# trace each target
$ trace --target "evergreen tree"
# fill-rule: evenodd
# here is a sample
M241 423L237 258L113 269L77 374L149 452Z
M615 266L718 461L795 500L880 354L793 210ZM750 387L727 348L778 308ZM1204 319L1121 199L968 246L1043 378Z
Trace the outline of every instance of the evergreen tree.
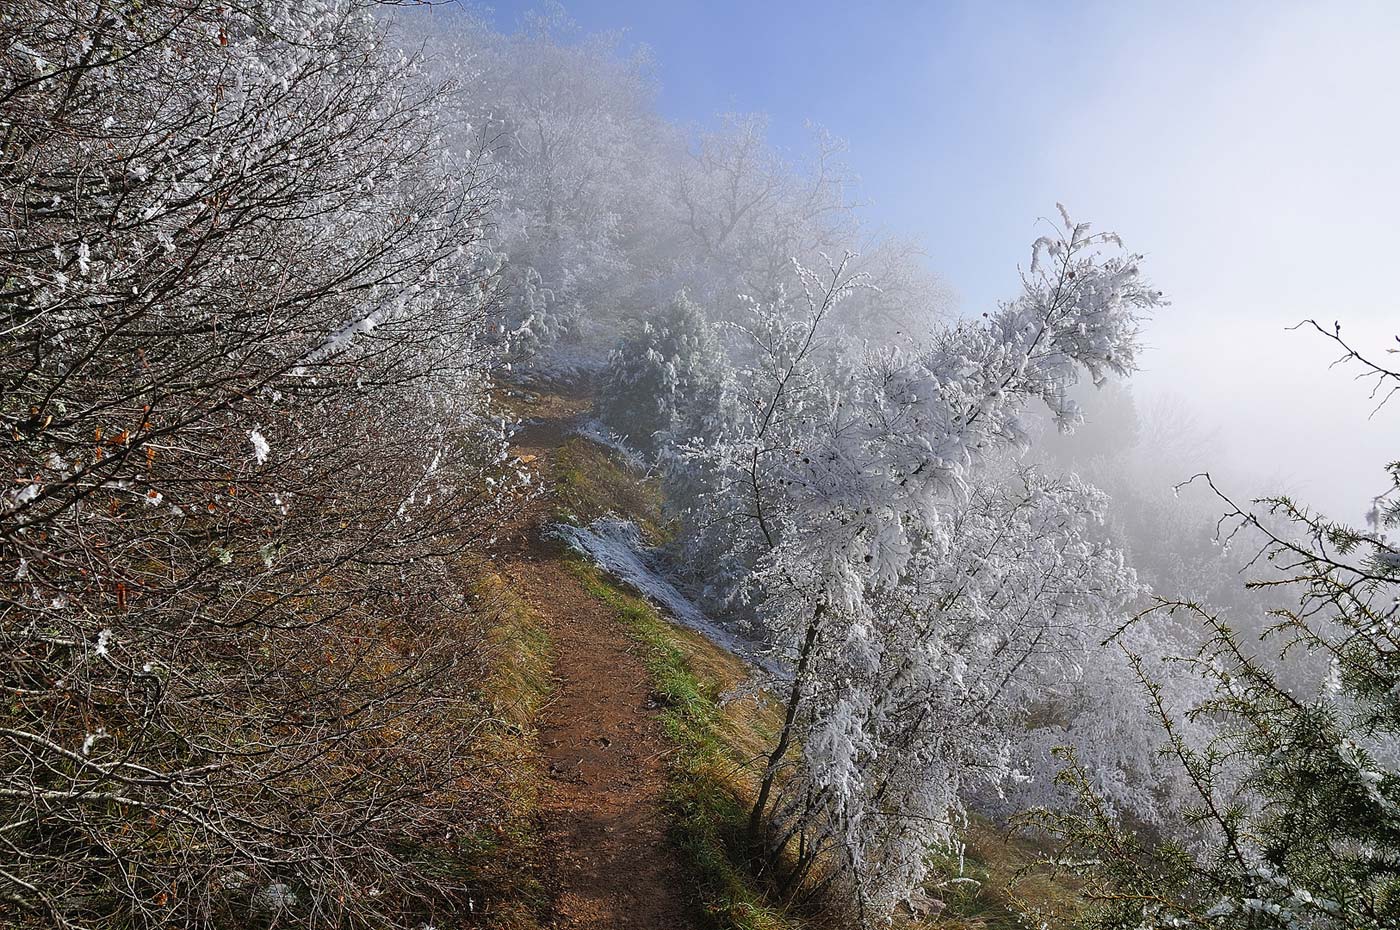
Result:
M1200 476L1227 506L1222 526L1226 538L1259 540L1255 565L1269 565L1274 573L1248 583L1251 588L1286 595L1291 602L1270 612L1273 622L1257 651L1240 632L1202 604L1165 600L1147 612L1181 615L1201 621L1210 636L1201 652L1184 660L1213 684L1213 696L1189 714L1222 722L1220 735L1207 745L1194 745L1182 735L1181 720L1167 708L1161 685L1139 655L1128 654L1168 740L1166 754L1186 773L1197 799L1186 815L1201 831L1201 849L1154 846L1124 830L1073 757L1061 779L1077 792L1081 804L1071 812L1040 812L1030 820L1063 838L1069 862L1079 862L1091 907L1076 922L1097 928L1400 928L1400 573L1400 550L1388 535L1400 522L1400 461L1388 465L1389 489L1378 497L1365 530L1335 522L1284 495L1237 506L1206 474ZM1339 329L1310 324L1343 348L1345 360L1364 366L1382 402L1400 389L1400 373L1371 362L1343 340ZM1287 665L1308 657L1325 659L1332 670L1316 693L1301 693L1283 680Z
M599 395L599 409L604 421L632 444L650 453L702 436L715 436L734 420L733 376L712 328L698 305L681 293L624 341L613 353Z

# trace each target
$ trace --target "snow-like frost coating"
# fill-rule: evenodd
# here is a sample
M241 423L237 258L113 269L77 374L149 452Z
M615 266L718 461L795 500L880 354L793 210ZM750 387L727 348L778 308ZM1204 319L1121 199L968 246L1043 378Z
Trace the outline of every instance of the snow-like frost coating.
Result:
M628 467L636 469L645 469L647 464L640 453L629 445L624 439L596 418L589 418L576 425L571 432L614 454L624 462Z
M700 633L716 645L740 658L753 667L772 674L778 674L778 667L762 656L758 645L733 633L711 619L658 572L636 525L629 521L613 517L605 517L593 521L586 527L558 523L549 532L563 541L572 549L585 556L606 572L633 588L653 604L665 610L679 624Z

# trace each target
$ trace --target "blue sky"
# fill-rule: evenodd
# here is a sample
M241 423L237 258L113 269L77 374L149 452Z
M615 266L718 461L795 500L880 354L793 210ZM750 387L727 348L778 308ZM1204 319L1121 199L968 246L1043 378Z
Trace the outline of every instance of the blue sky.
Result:
M615 0L565 5L584 30L626 29L628 38L653 50L663 113L682 122L704 122L726 110L767 112L779 145L799 146L808 118L847 140L869 226L919 237L936 269L971 311L1015 292L1017 264L1026 260L1038 221L1061 199L1076 217L1119 231L1130 248L1147 254L1149 275L1174 301L1150 326L1137 394L1182 405L1222 442L1202 466L1239 465L1353 518L1383 482L1377 466L1400 455L1400 403L1371 418L1365 388L1327 365L1332 357L1320 341L1285 329L1307 315L1340 320L1361 343L1379 348L1400 329L1400 303L1393 272L1400 247L1400 120L1400 3L1018 3L652 2ZM531 4L497 3L496 23L508 29Z
M1045 4L1014 4L1000 8L956 4L872 3L858 16L841 3L647 2L619 0L566 5L569 15L588 31L624 29L628 38L653 50L663 113L682 122L704 123L726 110L768 113L776 143L794 150L803 146L807 119L820 124L851 143L850 163L860 178L859 199L867 205L866 219L875 227L919 236L932 262L971 304L1007 296L1039 215L1053 213L1055 200L1040 195L1043 179L1028 171L1029 151L1054 118L1063 89L1093 79L1095 44L1112 42L1113 23L1098 14L1047 15ZM509 29L533 3L495 5L496 24Z

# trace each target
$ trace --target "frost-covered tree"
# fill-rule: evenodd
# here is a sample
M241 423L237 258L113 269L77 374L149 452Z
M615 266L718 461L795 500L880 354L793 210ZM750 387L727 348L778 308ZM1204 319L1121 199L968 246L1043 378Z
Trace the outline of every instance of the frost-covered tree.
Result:
M500 273L508 331L518 359L535 375L593 375L632 322L662 308L680 289L689 292L712 323L742 316L740 293L770 298L794 256L808 265L861 244L860 270L879 286L852 297L864 305L861 337L886 342L899 331L923 331L931 309L947 302L913 244L862 235L851 200L849 172L840 163L845 144L818 130L797 156L782 154L767 137L765 117L753 114L720 116L715 126L692 131L665 121L656 111L648 58L643 50L629 49L615 34L585 35L555 5L525 17L521 28L505 35L454 5L402 14L405 48L424 48L436 72L454 84L449 144L457 151L481 152L491 163L491 181L500 202L489 235L504 259Z
M539 364L582 348L602 359L623 317L648 309L658 296L676 291L657 291L669 261L671 239L661 226L666 215L663 178L682 150L678 134L655 113L647 55L627 50L615 34L584 35L556 4L526 16L520 30L501 35L469 13L451 6L402 16L407 47L425 46L434 71L457 87L446 99L454 114L448 142L457 152L485 152L498 202L490 235L504 259L500 273L505 317L518 358Z
M699 306L682 292L664 309L643 320L611 355L608 367L598 381L597 408L603 421L635 448L644 452L664 482L666 514L675 520L679 530L669 548L672 564L696 566L695 570L677 573L695 592L714 604L723 602L734 590L744 567L724 558L729 548L709 533L709 522L716 517L709 496L717 477L706 458L692 454L694 448L733 431L738 416L733 367L716 334L716 326L707 321Z
M1262 592L1244 591L1238 577L1250 555L1243 547L1223 547L1214 537L1219 514L1212 496L1188 486L1175 493L1172 486L1191 474L1210 439L1178 405L1137 404L1127 382L1114 382L1099 390L1081 390L1074 394L1085 410L1085 424L1068 435L1040 425L1031 454L1048 468L1073 470L1107 495L1106 526L1148 588L1174 592L1177 597L1210 603L1234 622L1245 623L1268 607ZM1074 799L1057 777L1064 764L1055 751L1072 747L1101 797L1129 823L1187 840L1190 834L1178 815L1193 791L1182 773L1160 764L1165 737L1140 699L1140 683L1121 653L1125 646L1151 666L1200 647L1202 635L1192 624L1161 614L1122 630L1109 642L1088 644L1077 674L1043 690L1030 723L1016 738L1014 762L1026 778L997 792L981 791L975 801L978 811L1005 819L1030 808L1063 806ZM1161 678L1163 702L1181 714L1207 697L1208 687L1197 676L1173 674ZM1200 716L1180 722L1193 743L1211 739L1214 722ZM1300 681L1317 671L1290 661L1289 677Z
M771 818L784 827L776 847L792 846L795 866L782 880L795 888L812 869L822 871L866 923L882 917L919 887L927 872L930 843L954 843L969 793L1020 777L1014 765L1017 736L1028 714L1059 682L1073 678L1086 651L1136 589L1120 553L1099 535L1103 497L1075 479L1050 479L1029 470L969 490L946 503L938 526L915 538L899 584L872 591L867 622L821 631L808 666L813 670L796 719L802 759L788 778L776 782Z
M476 166L444 155L434 105L442 90L423 82L413 61L388 51L368 7L357 2L85 4L38 0L8 5L0 20L0 411L6 488L0 496L0 683L0 922L13 927L205 927L218 922L398 926L449 906L461 882L429 871L422 854L465 818L472 717L463 715L479 647L453 566L490 507L501 438L488 413L490 270L481 251L488 199Z
M719 284L715 293L705 292L705 296L722 302L715 310L724 319L739 310L736 294L747 293L769 298L786 274L793 258L812 262L823 247L831 251L855 241L855 222L846 190L850 181L840 159L846 144L816 128L809 160L797 164L785 158L767 141L767 119L759 114L725 114L717 129L700 133L688 157L676 170L672 191L683 239L697 266L697 284Z
M663 310L642 321L632 335L625 337L612 355L598 388L598 411L607 424L636 447L652 454L684 443L694 437L725 434L735 417L732 372L714 331L697 305L681 292Z
M752 302L748 334L756 362L740 375L740 427L714 449L731 520L723 527L735 556L754 566L749 588L767 628L791 668L782 726L761 777L750 825L752 845L776 861L796 848L799 861L825 862L833 870L820 881L840 886L864 923L881 919L918 884L929 842L951 839L972 757L986 758L985 730L953 726L949 707L998 709L1018 675L1051 656L1078 615L1101 618L1134 590L1120 556L1087 531L1099 504L1086 489L1025 476L1017 492L982 487L979 469L992 453L1024 442L1019 413L1028 401L1042 400L1067 424L1078 414L1065 392L1083 373L1096 380L1133 369L1139 319L1160 297L1140 280L1136 256L1100 254L1117 240L1065 219L1063 232L1037 240L1023 295L979 320L950 326L920 348L873 350L856 364L826 352L829 320L843 299L867 284L839 262L820 274L800 269L798 297ZM986 681L955 683L965 662L988 674ZM998 541L992 526L1016 526L1025 535ZM1030 584L1037 568L1051 571L1052 588ZM959 519L992 532L958 536ZM1006 687L996 684L997 668L1008 674Z
M1063 777L1081 802L1076 809L1043 812L1032 821L1062 838L1067 848L1061 859L1085 875L1090 908L1076 922L1098 928L1389 928L1400 925L1400 725L1395 698L1400 689L1396 624L1400 611L1400 555L1390 535L1400 523L1400 462L1388 466L1390 486L1377 500L1367 529L1339 524L1282 495L1237 505L1206 475L1200 477L1226 506L1221 532L1242 542L1259 539L1252 587L1281 597L1266 636L1248 636L1208 607L1192 601L1161 601L1150 614L1171 613L1202 626L1209 637L1203 649L1180 660L1212 688L1209 698L1190 710L1188 718L1205 717L1217 722L1218 736L1204 743L1189 739L1180 715L1164 701L1160 670L1127 650L1167 742L1167 758L1192 785L1194 796L1184 814L1204 838L1196 850L1151 843L1122 826L1080 761L1072 757ZM1400 389L1400 373L1372 361L1343 341L1340 331L1313 324L1371 377L1383 402ZM1277 658L1321 660L1331 669L1320 689L1292 686L1281 673Z

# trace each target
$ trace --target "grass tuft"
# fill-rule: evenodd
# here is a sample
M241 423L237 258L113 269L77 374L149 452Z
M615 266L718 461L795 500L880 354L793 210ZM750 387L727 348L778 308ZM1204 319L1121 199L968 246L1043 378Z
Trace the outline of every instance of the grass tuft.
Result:
M658 545L670 539L675 530L663 515L661 491L657 479L640 474L622 463L608 451L580 437L573 437L564 442L555 455L553 466L554 487L557 498L556 517L564 522L583 525L608 514L620 514L635 522L649 544Z

